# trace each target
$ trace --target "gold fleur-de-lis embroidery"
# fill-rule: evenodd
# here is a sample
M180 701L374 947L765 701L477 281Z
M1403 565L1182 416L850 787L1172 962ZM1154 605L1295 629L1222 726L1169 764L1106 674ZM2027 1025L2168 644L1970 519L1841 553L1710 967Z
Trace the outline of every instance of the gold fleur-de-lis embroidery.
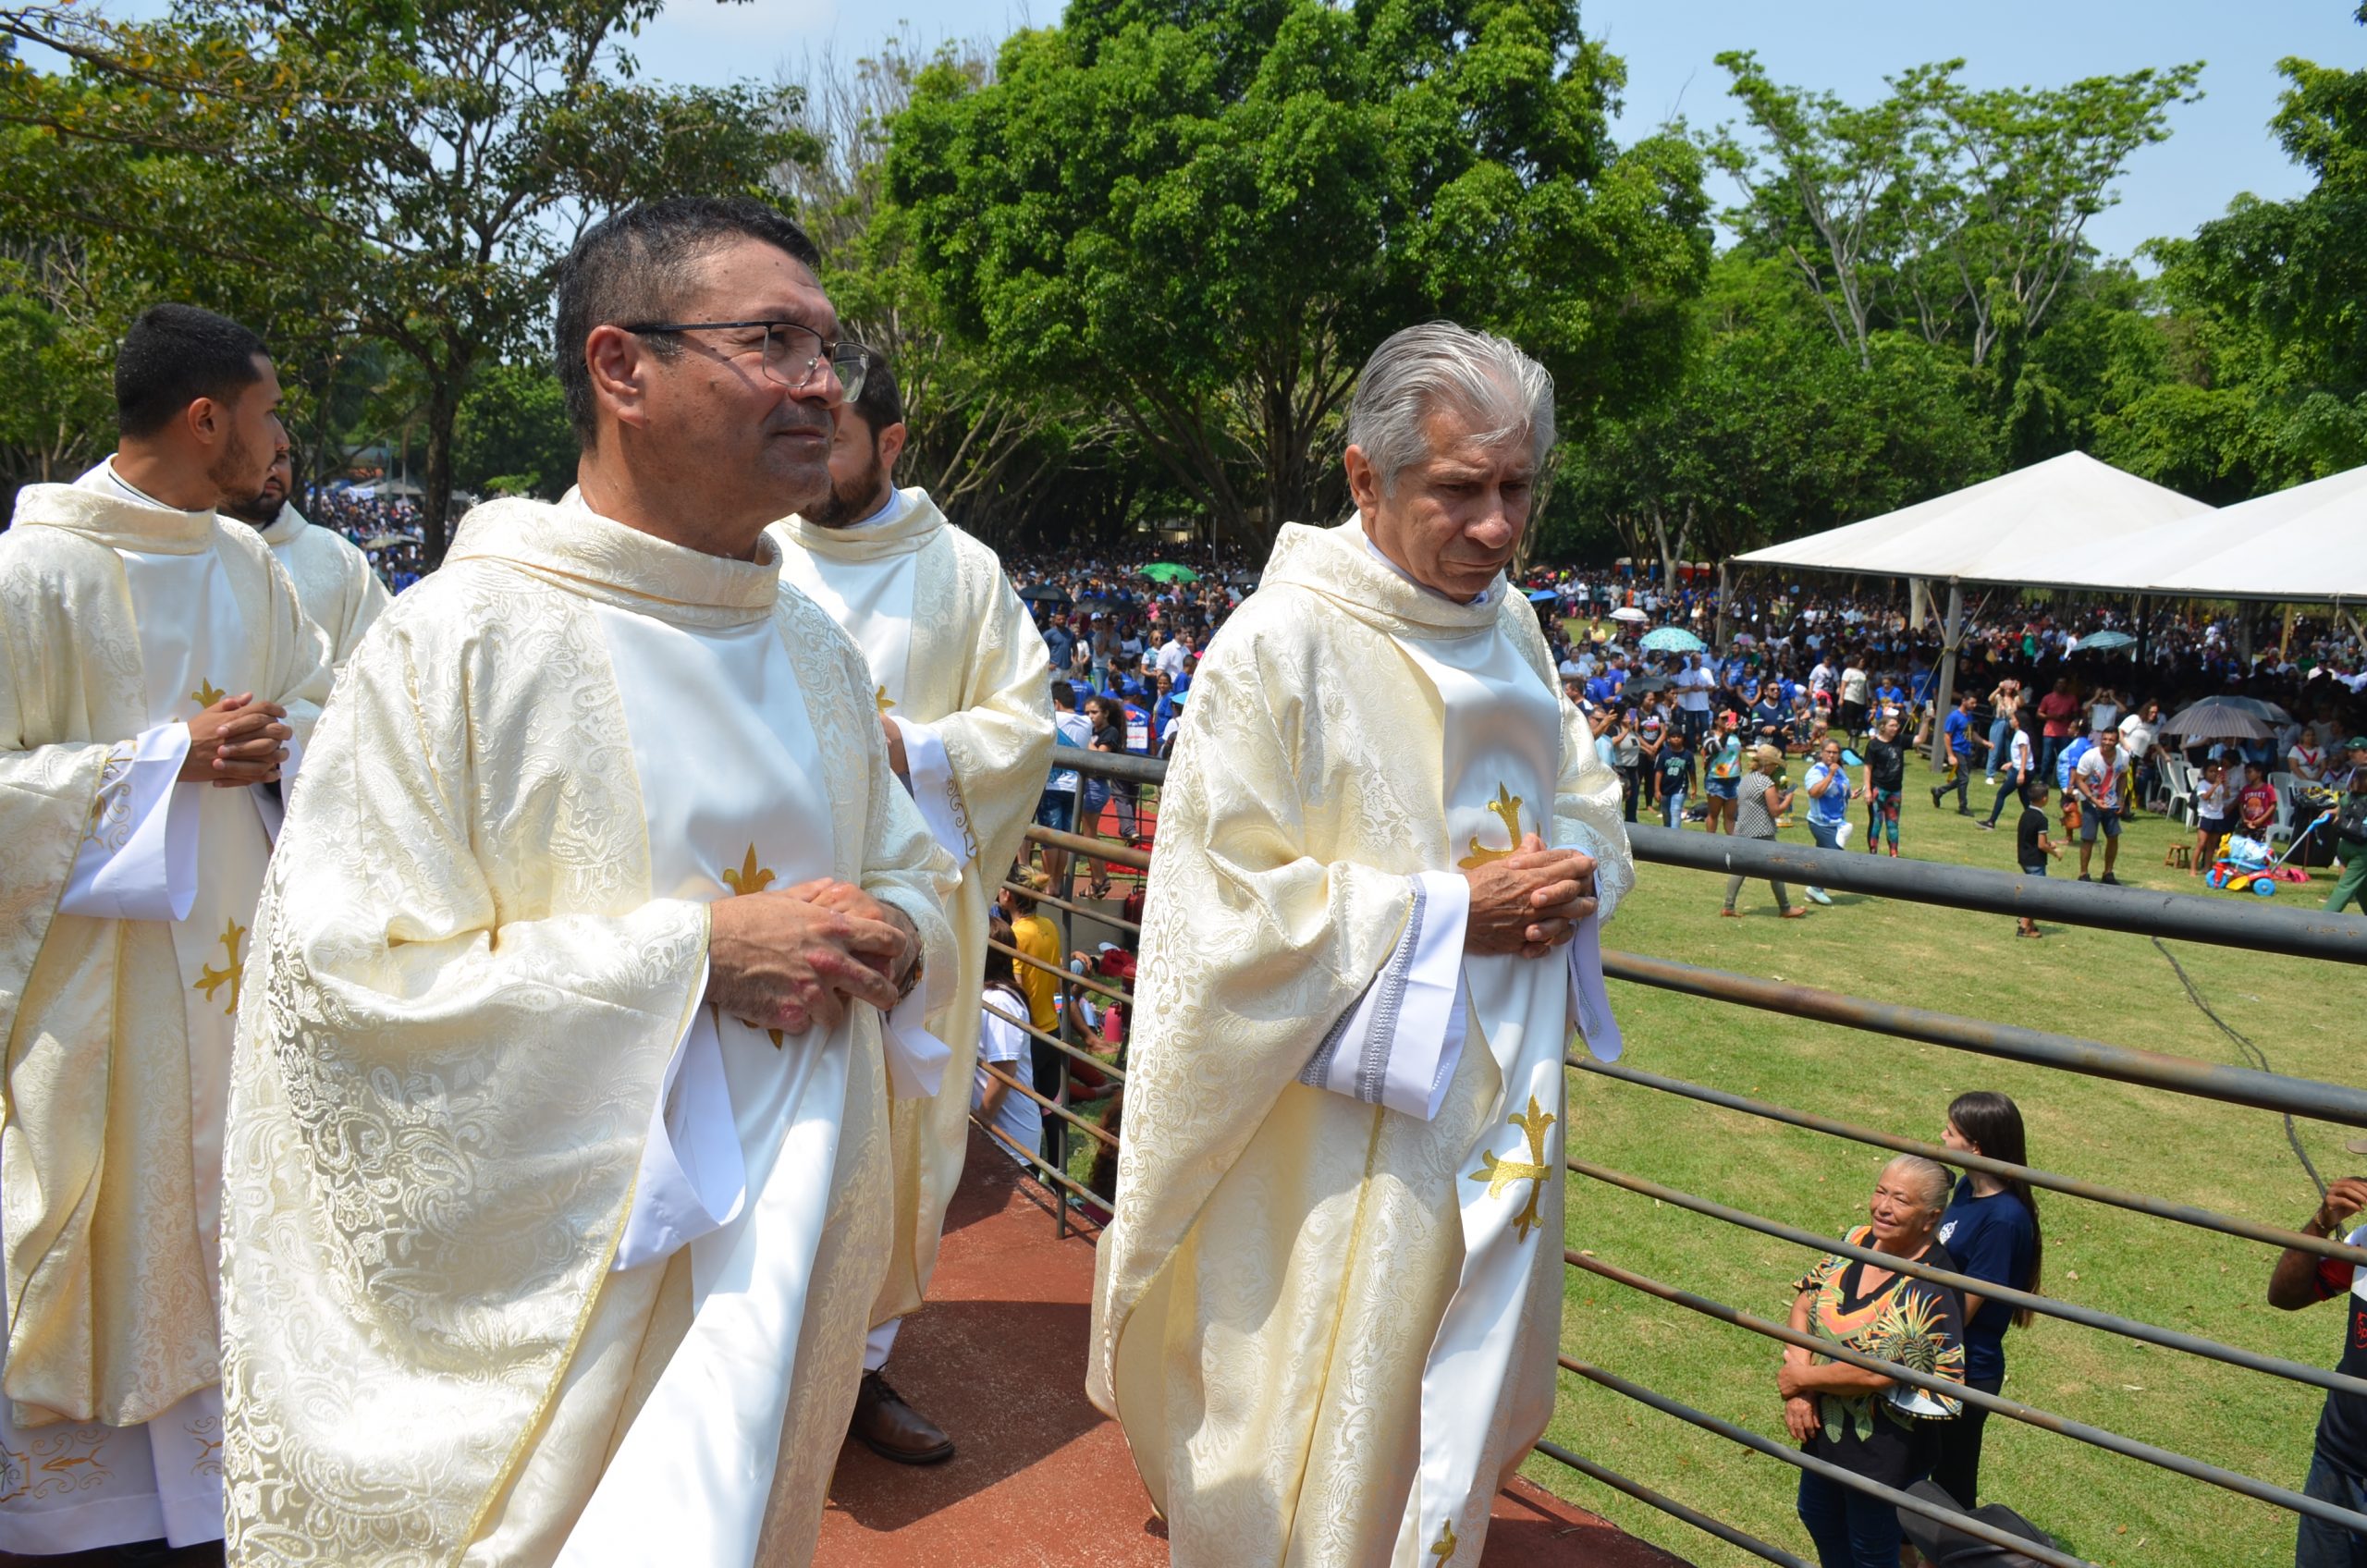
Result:
M200 687L190 694L192 701L202 709L207 708L223 700L227 693L208 680L202 681Z
M1523 798L1511 796L1507 787L1500 781L1498 797L1485 807L1504 824L1508 836L1508 846L1503 849L1483 849L1475 834L1468 839L1469 854L1457 863L1460 869L1475 870L1486 864L1507 857L1515 851L1522 840L1519 812L1524 802Z
M776 873L759 865L753 840L748 846L742 864L739 870L725 869L721 877L735 897L748 895L766 889L775 881ZM780 1029L770 1029L766 1032L777 1049L781 1048L785 1035Z
M1531 1182L1526 1204L1514 1221L1517 1239L1524 1243L1531 1231L1542 1225L1539 1206L1540 1189L1551 1174L1544 1158L1547 1132L1556 1119L1551 1113L1543 1112L1534 1094L1528 1097L1527 1113L1509 1116L1505 1121L1525 1131L1528 1159L1500 1158L1491 1151L1481 1151L1481 1170L1470 1173L1466 1179L1488 1182L1489 1197L1500 1196L1506 1187L1522 1180Z
M1450 1522L1444 1524L1440 1538L1429 1550L1429 1555L1438 1559L1441 1568L1451 1560L1459 1544Z
M895 701L888 696L883 683L876 688L875 701L877 711L883 714L897 706Z
M241 945L248 929L231 919L226 921L226 931L217 940L225 947L226 962L220 969L205 966L192 987L203 993L209 1001L214 1000L215 991L227 984L229 994L224 1011L226 1015L235 1015L239 1003L241 982Z

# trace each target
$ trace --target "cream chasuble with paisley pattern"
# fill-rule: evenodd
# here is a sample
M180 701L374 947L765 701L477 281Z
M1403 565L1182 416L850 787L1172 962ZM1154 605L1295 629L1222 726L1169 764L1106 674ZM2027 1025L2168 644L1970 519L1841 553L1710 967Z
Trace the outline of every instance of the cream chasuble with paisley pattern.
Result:
M1267 1562L1307 1568L1476 1564L1490 1496L1550 1413L1559 1319L1562 1182L1524 1173L1558 1160L1565 959L1463 962L1466 1046L1430 1057L1446 1081L1408 1111L1312 1084L1344 1021L1359 1021L1439 903L1431 879L1511 844L1510 823L1594 856L1604 916L1633 884L1614 777L1599 763L1576 711L1557 698L1535 612L1499 582L1478 606L1459 606L1407 582L1372 554L1356 520L1335 530L1285 526L1259 588L1214 640L1196 677L1167 789L1147 901L1115 1219L1100 1243L1087 1391L1122 1422L1181 1568Z
M332 669L341 669L368 629L392 601L389 593L374 573L365 555L340 533L310 523L292 503L284 506L276 521L259 532L289 576L306 613L328 638Z
M1044 788L1053 744L1048 651L992 550L948 522L924 489L901 489L883 519L852 529L824 529L793 516L770 531L783 546L785 577L838 618L863 650L873 673L876 704L902 731L913 794L932 831L962 868L962 886L947 902L960 956L948 976L930 975L930 1028L951 1050L936 1096L894 1101L890 1118L896 1173L896 1250L873 1320L892 1319L919 1306L934 1268L944 1215L966 1156L968 1099L980 1026L987 917Z
M0 1034L6 1037L5 1131L0 1133L8 1325L0 1435L0 1550L62 1552L164 1537L181 1544L221 1535L217 1262L222 1134L245 949L278 809L264 790L175 782L190 741L185 721L224 695L248 692L285 706L300 748L328 688L324 646L264 545L245 524L161 506L122 484L107 461L72 486L40 484L18 491L12 529L0 541Z
M572 494L559 504L497 501L464 519L445 568L394 605L339 679L258 914L226 1166L224 1378L231 1562L262 1564L800 1563L810 1556L892 1227L880 1015L861 1006L839 1031L774 1037L704 1008L708 902L823 875L854 883L914 918L934 967L953 962L940 902L952 871L885 765L867 670L829 618L781 584L776 550L737 562L682 549L595 516Z

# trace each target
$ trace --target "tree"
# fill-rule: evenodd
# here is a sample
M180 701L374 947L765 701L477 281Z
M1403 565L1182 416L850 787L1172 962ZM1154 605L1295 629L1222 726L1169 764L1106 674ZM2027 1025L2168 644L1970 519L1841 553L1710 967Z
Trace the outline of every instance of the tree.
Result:
M558 380L547 363L494 365L483 368L461 398L455 427L453 470L457 483L478 493L530 494L555 499L573 484L579 444L568 418Z
M1556 371L1564 420L1577 423L1646 397L1677 352L1677 302L1696 288L1708 253L1697 153L1678 137L1652 137L1622 153L1610 143L1607 115L1622 77L1617 61L1581 36L1567 0L1367 0L1348 9L1307 0L1078 0L1060 28L1024 32L1005 43L989 84L926 77L893 126L887 193L910 214L918 266L957 328L982 345L995 375L1111 411L1225 534L1255 542L1292 517L1320 515L1343 503L1333 454L1355 374L1374 344L1397 326L1440 314L1509 333Z
M319 266L310 276L352 334L386 342L417 365L425 387L425 545L431 563L443 554L458 408L473 372L539 337L551 270L574 224L648 194L761 190L770 170L800 150L780 91L746 84L713 89L644 87L618 43L656 15L662 0L406 0L393 7L350 0L177 0L161 21L127 24L64 6L0 10L0 32L59 51L76 65L66 78L15 67L0 76L0 121L33 126L66 141L201 164L235 188L245 202L288 214ZM70 193L55 215L91 233L122 224L121 190L93 183ZM135 210L133 218L169 237L215 225L176 225Z

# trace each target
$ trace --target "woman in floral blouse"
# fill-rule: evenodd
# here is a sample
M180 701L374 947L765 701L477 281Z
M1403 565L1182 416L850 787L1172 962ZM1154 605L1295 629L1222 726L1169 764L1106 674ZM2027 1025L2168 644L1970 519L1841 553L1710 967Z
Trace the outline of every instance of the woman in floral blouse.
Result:
M1929 1475L1936 1448L1936 1422L1955 1417L1961 1402L1797 1347L1786 1347L1778 1381L1787 1428L1809 1455L1900 1490ZM1790 1320L1795 1329L1957 1383L1964 1376L1962 1306L1956 1291L1860 1260L1829 1255L1797 1282ZM1899 1156L1883 1169L1869 1206L1870 1224L1854 1229L1846 1239L1857 1246L1953 1272L1956 1267L1933 1234L1949 1199L1952 1182L1947 1168L1917 1156ZM1797 1510L1814 1544L1822 1568L1895 1568L1903 1537L1895 1509L1879 1499L1804 1469Z

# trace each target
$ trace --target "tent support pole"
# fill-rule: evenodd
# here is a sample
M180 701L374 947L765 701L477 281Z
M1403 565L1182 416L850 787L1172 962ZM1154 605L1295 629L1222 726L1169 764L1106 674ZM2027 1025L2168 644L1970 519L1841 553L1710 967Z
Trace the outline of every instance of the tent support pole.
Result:
M2137 634L2136 661L2140 668L2146 663L2149 652L2150 636L2152 629L2152 600L2150 595L2140 594L2137 599Z
M1714 647L1721 649L1726 647L1729 588L1729 560L1722 558L1719 567L1719 582L1715 627Z
M1951 579L1942 658L1932 731L1932 764L1936 769L1942 766L1948 745L1944 721L1953 705L1957 660L1964 618L1963 588L1960 581Z

